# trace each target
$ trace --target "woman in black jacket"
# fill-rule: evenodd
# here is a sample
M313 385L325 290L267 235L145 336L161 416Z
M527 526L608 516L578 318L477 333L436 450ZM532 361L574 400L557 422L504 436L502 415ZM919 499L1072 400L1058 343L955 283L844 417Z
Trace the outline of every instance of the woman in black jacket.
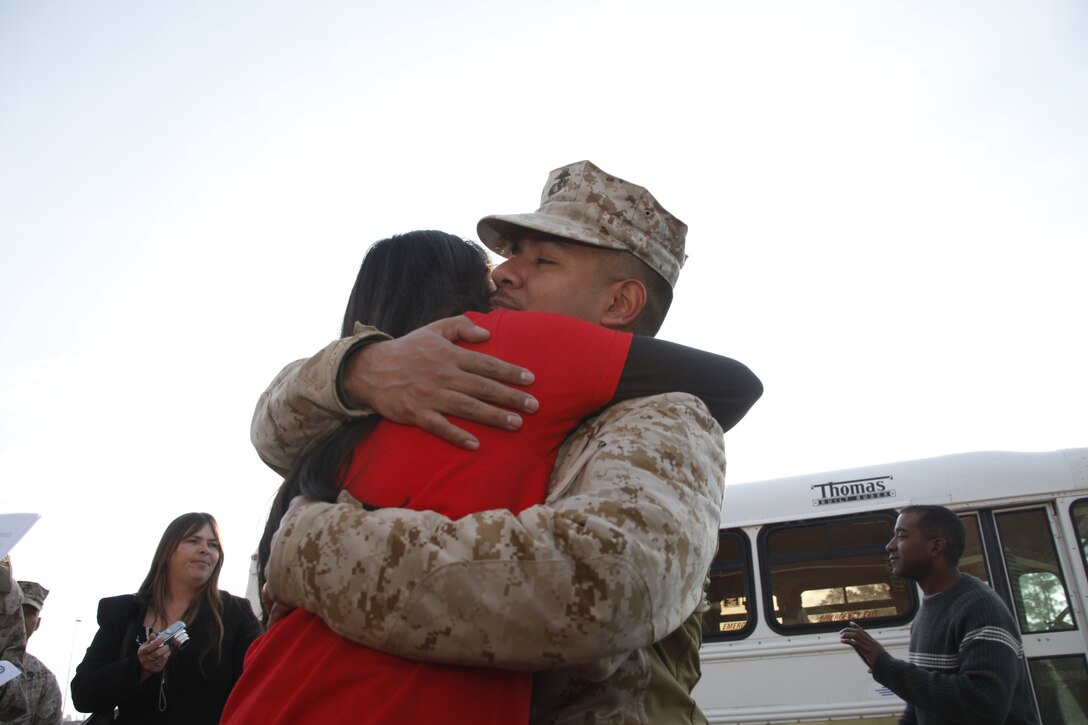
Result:
M245 652L261 630L248 601L217 589L223 557L216 520L208 513L188 513L177 518L168 526L159 543L149 571L137 594L101 599L98 611L99 629L71 683L73 703L80 712L112 713L116 707L116 723L217 724L226 699L241 673ZM163 633L179 621L184 623L183 635Z

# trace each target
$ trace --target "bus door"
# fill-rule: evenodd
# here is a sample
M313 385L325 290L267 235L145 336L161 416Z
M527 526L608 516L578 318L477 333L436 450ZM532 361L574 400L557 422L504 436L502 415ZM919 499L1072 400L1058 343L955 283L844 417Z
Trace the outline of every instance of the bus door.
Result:
M1076 575L1067 556L1061 524L1052 505L985 509L960 515L967 530L967 546L961 561L961 570L985 581L1002 597L1018 621L1029 672L1042 723L1088 723L1088 672L1086 624L1083 608L1079 606ZM1087 509L1081 523L1088 523Z

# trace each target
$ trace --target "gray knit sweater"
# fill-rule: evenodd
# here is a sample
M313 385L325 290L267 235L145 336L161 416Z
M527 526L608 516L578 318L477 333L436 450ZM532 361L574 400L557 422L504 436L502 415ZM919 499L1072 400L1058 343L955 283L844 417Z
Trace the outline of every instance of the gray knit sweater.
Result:
M909 663L896 659L884 651L877 657L872 667L873 677L908 703L900 724L935 725L939 724L1036 725L1038 721L1030 692L1017 625L1005 604L986 584L969 575L963 574L950 589L925 599L911 629Z

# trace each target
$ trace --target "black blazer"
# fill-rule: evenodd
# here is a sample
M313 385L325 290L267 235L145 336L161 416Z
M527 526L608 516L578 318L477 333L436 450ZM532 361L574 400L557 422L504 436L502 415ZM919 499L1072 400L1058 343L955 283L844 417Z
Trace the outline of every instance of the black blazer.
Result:
M222 592L224 634L218 661L214 651L202 660L201 653L212 635L211 621L205 614L186 628L191 640L185 648L173 652L162 675L155 674L141 683L137 655L137 633L142 634L147 607L135 594L100 599L98 611L99 628L71 684L73 705L81 712L103 712L118 708L117 723L144 723L188 725L217 724L230 691L242 672L244 654L261 631L248 600ZM160 695L165 697L166 709L160 710Z

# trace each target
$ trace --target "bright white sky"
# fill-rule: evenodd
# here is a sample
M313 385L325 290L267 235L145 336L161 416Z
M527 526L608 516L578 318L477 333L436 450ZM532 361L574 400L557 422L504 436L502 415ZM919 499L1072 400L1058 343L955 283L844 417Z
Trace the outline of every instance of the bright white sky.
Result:
M360 259L368 243L395 232L434 227L473 238L480 215L534 210L549 170L583 158L649 189L689 226L688 260L663 337L727 354L748 363L765 382L766 395L727 440L733 482L976 450L1045 450L1088 445L1085 322L1088 257L1088 6L1077 0L835 2L553 1L532 11L510 2L479 0L466 9L439 2L106 1L0 0L0 510L38 512L43 519L12 552L16 574L53 590L30 648L64 681L93 636L97 599L136 590L164 525L185 510L210 510L221 522L227 558L221 584L239 595L276 477L260 463L247 440L252 404L278 368L333 339Z

